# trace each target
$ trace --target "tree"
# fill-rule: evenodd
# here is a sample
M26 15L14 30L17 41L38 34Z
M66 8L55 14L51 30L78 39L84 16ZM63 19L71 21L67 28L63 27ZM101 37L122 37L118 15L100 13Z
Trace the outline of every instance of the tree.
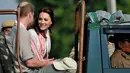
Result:
M117 0L117 10L122 10L124 12L122 13L129 14L130 14L130 9L129 11L130 5L130 0Z

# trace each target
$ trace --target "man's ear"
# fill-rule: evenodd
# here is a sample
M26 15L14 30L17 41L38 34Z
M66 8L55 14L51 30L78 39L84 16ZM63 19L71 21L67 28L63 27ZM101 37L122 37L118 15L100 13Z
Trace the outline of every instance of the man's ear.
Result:
M123 48L123 42L120 42L119 40L118 44L119 48Z
M28 13L29 18L31 18L31 12Z
M29 19L31 16L31 12L28 13Z

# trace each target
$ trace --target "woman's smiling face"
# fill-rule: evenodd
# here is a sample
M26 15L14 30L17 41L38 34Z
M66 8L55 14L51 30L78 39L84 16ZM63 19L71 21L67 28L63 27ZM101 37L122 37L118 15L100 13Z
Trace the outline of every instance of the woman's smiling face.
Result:
M39 14L38 23L40 30L45 30L49 28L51 26L52 22L51 18L49 14L45 12L42 12Z

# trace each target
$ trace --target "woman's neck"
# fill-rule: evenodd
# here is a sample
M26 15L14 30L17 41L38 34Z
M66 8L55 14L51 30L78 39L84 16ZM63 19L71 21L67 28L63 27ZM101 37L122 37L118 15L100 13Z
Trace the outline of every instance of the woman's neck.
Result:
M40 32L39 30L38 34L41 34L44 38L48 38L46 36L47 30L43 31Z

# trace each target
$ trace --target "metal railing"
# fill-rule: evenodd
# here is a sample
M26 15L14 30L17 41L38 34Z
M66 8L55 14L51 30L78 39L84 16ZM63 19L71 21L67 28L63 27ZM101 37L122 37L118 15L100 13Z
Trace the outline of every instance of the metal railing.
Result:
M79 41L79 51L77 51L78 52L78 55L77 55L77 61L78 61L78 73L82 73L82 70L83 69L82 66L83 66L83 46L84 46L85 1L84 0L82 0L78 2L77 7L76 7L76 12L75 12L75 37L76 39L75 39L75 47L77 47L78 46L76 42L78 42L77 36L78 37L78 27L79 27L79 25L78 24L80 24L80 41ZM81 19L78 18L81 16ZM80 23L79 21L81 21ZM80 11L81 11L81 12ZM75 52L76 52L76 51ZM76 56L75 56L76 57ZM76 58L75 59L76 59Z

